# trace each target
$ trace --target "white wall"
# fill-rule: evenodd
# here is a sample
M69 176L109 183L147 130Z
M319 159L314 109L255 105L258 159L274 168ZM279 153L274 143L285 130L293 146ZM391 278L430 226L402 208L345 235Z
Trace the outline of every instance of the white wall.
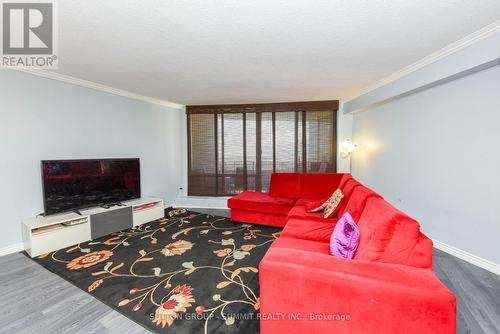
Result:
M352 139L353 114L344 114L344 103L340 101L337 119L337 172L342 173L350 173L350 158L342 158L340 155L341 150L341 146L344 141L348 139Z
M40 159L140 157L141 161L142 192L144 196L157 196L163 198L167 204L172 203L182 182L182 151L180 127L184 111L139 101L70 84L34 76L20 72L1 70L0 75L0 203L1 221L0 248L21 242L20 222L23 218L32 217L43 211L40 168Z
M419 220L425 233L429 236L459 249L496 263L500 265L500 209L500 66L495 66L389 102L353 115L353 140L360 145L353 158L353 175L368 186L373 188L396 206Z

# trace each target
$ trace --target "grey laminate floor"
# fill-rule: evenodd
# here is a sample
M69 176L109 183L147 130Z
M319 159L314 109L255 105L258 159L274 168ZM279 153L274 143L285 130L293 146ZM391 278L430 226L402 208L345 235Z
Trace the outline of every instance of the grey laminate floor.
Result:
M500 276L473 265L439 250L434 249L433 260L433 270L440 279L455 295L457 299L457 333L500 333Z
M35 333L40 334L51 333L149 333L144 328L122 315L56 275L48 271L22 254L18 253L0 257L0 296L3 306L0 310L0 333ZM434 250L434 270L440 278L456 295L458 303L457 333L500 333L500 277L440 251ZM212 210L192 209L201 212L227 216L227 210Z

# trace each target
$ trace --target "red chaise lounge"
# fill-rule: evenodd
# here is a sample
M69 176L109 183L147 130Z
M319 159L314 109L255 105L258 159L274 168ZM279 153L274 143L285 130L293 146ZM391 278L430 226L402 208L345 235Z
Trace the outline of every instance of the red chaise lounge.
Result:
M274 173L271 178L270 193L261 193L246 191L228 200L232 220L236 221L284 227L280 237L275 241L259 265L260 272L261 332L265 334L289 333L456 333L456 301L454 296L440 281L432 271L432 241L420 232L419 223L389 204L378 194L358 182L349 174L333 174ZM337 258L329 255L329 240L337 221L345 212L349 212L357 224L361 234L359 245L352 260ZM333 193L339 187L344 194L337 217L325 220L321 213L307 213L304 206L307 202L327 197Z

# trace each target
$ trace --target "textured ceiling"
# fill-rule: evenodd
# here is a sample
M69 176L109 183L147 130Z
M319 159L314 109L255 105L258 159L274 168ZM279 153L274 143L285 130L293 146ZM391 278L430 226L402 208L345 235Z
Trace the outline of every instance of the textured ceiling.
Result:
M70 0L58 2L59 18L59 68L56 72L154 98L184 104L204 104L344 99L359 93L364 87L495 21L500 18L500 0L347 1L275 0L202 0L152 0L148 1L112 0Z

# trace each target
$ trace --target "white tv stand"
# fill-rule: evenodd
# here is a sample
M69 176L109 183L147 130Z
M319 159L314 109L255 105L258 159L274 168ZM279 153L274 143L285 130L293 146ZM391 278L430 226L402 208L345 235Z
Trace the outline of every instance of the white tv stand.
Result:
M80 210L81 214L71 213L53 215L28 219L22 222L22 233L24 248L29 255L33 257L84 242L88 241L92 239L92 216L96 220L101 219L121 209L127 208L127 211L132 213L131 221L131 225L124 228L133 227L164 217L164 204L162 199L154 198L141 198L122 202L123 206L115 206L108 208L97 207ZM116 232L124 226L112 231Z

